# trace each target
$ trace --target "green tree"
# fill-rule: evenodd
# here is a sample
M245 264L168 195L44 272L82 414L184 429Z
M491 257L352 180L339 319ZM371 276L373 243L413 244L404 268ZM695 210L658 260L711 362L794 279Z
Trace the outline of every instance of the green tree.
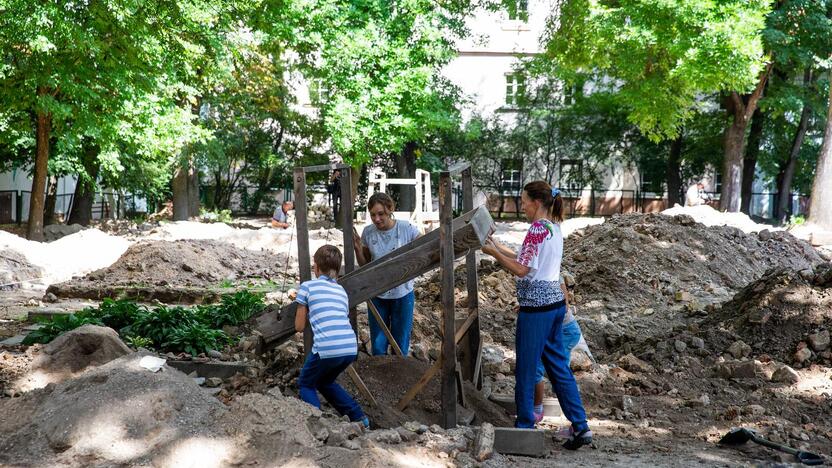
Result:
M719 2L696 0L665 2L642 0L621 3L602 0L564 0L559 7L560 14L550 19L550 27L546 36L547 56L566 72L585 72L595 74L594 83L612 82L616 89L616 98L628 114L628 119L653 141L676 138L683 125L692 118L702 103L700 97L704 94L727 91L730 97L729 105L735 118L726 135L724 184L723 208L739 209L739 181L745 130L760 97L768 72L761 34L770 7L767 0L728 0ZM741 93L751 92L743 99Z
M207 0L175 2L112 0L83 3L51 3L5 0L0 2L0 49L5 56L0 69L0 107L13 118L24 119L28 117L35 122L35 150L28 236L32 239L42 239L44 192L52 139L77 129L98 129L95 124L120 111L127 102L160 89L164 80L186 83L199 63L214 56L218 45L216 32L224 30L227 17L220 14L229 3ZM183 85L182 97L190 94Z

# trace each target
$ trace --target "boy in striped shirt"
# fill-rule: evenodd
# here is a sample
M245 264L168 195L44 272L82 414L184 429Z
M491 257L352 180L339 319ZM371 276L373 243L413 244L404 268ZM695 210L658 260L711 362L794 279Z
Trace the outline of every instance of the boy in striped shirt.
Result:
M298 380L300 399L318 408L321 406L317 393L321 393L329 404L335 408L341 415L347 415L351 421L360 421L368 428L369 423L360 406L335 380L357 357L357 340L348 318L348 297L344 289L336 281L341 266L342 254L336 246L324 245L315 252L313 269L316 279L305 282L300 286L296 300L298 304L295 320L295 330L301 332L306 328L307 316L313 333L313 347L301 371Z

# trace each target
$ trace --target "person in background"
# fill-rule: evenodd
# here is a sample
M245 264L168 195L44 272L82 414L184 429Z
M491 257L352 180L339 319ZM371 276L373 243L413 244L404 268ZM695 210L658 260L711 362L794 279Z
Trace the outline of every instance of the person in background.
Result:
M534 395L538 363L542 362L565 417L571 422L571 432L563 447L573 451L592 443L592 433L589 427L577 384L569 366L570 358L564 347L563 323L566 311L565 297L560 285L560 270L563 253L563 237L560 225L563 219L563 201L559 191L544 181L535 181L525 185L521 196L522 208L531 224L517 257L509 254L510 250L490 238L482 249L483 253L492 256L506 269L517 276L517 294L519 309L516 325L515 345L516 355L515 378L515 400L517 411L516 428L535 428Z
M342 254L336 246L324 245L317 250L313 257L313 272L317 278L301 284L296 300L298 305L295 318L295 330L300 333L306 328L307 318L313 334L313 345L298 378L299 394L301 399L319 409L321 405L317 393L320 392L331 406L337 410L339 414L348 416L351 421L360 421L365 427L369 427L369 420L364 414L359 404L336 382L337 377L357 358L357 338L349 320L348 297L343 287L336 282L342 260Z
M327 188L331 205L333 217L333 221L338 221L338 215L340 206L341 188L341 169L335 169L332 174Z
M692 185L688 188L685 199L686 198L685 202L686 206L698 206L707 204L707 203L710 198L704 190L704 184L700 182Z
M394 219L395 204L390 196L382 192L376 192L370 198L367 205L372 223L364 228L361 236L354 232L354 246L358 263L362 265L379 258L411 242L420 236L418 228L408 221ZM372 301L400 348L404 356L408 356L415 301L413 279L381 294ZM370 313L369 318L371 349L373 355L382 355L387 354L389 343L374 315Z
M293 210L294 206L293 201L284 201L282 204L275 208L275 210L271 222L272 227L285 229L289 228L290 224L288 219L289 211Z

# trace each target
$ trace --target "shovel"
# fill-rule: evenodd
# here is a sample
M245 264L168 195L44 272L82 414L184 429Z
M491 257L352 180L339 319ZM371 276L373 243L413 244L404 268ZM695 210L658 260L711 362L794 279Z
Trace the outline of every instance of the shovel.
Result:
M755 431L744 428L733 428L720 440L719 444L724 445L740 445L750 441L780 451L794 455L798 462L807 465L820 465L824 463L824 458L814 453L803 451L784 445L773 442L759 437Z

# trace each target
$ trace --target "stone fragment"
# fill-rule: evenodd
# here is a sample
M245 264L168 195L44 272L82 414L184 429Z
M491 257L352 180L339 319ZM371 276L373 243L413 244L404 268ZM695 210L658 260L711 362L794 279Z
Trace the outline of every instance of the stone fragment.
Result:
M473 446L472 455L478 462L482 462L488 459L493 455L495 434L494 426L487 422L482 424L476 438Z
M794 355L794 362L797 364L802 364L810 359L812 355L811 349L804 347L798 350Z
M223 381L221 378L215 377L210 377L212 378L207 378L205 381L205 386L210 387L217 387L221 386Z
M685 351L687 346L686 343L680 340L675 340L674 344L674 348L675 348L677 352L681 353Z
M787 365L783 365L777 369L774 373L772 377L772 381L780 383L793 384L797 383L799 380L799 374L793 369Z
M808 340L809 344L814 351L818 353L822 352L829 348L830 344L830 333L827 329L822 331L809 335Z
M655 372L655 368L637 357L630 353L623 356L616 363L622 368L630 372L645 373L651 373Z
M738 340L731 345L728 349L727 352L737 359L741 359L750 355L752 351L751 347L742 341L743 340Z
M698 337L693 337L691 340L691 344L694 348L699 349L704 349L705 345L705 343L703 339Z

